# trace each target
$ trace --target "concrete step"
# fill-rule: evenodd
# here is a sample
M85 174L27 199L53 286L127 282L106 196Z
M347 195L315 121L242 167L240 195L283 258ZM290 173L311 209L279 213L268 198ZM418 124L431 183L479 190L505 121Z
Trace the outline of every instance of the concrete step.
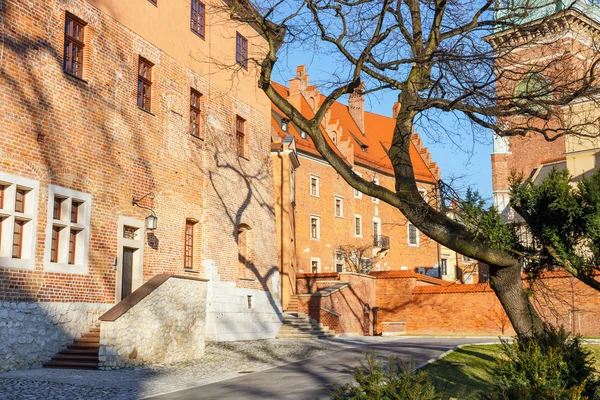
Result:
M75 343L67 345L67 348L72 349L97 349L101 346L100 345L99 343Z
M87 369L94 370L98 368L98 364L93 362L89 362L67 361L49 361L43 364L45 368L59 368L82 369Z
M60 354L52 357L52 361L56 361L77 362L83 362L98 363L98 354L78 354L75 353L71 354Z

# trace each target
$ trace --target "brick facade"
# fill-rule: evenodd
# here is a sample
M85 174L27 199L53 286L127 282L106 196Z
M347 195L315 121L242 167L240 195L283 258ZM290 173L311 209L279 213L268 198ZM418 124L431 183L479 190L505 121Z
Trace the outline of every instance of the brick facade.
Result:
M153 209L158 218L158 228L143 235L143 266L137 279L141 283L160 273L196 274L202 272L205 261L215 262L222 280L235 281L239 287L267 290L277 264L272 171L270 153L269 103L258 89L244 91L200 73L206 67L181 60L181 55L153 44L154 38L145 30L148 40L128 27L134 15L109 14L107 2L61 1L36 2L7 0L2 3L3 39L0 51L0 113L3 123L0 127L0 172L39 182L35 227L35 256L30 268L0 267L0 299L6 301L33 301L115 303L119 278L114 266L119 257L118 223L120 216L142 221L151 212L131 205L132 198L154 193L139 204ZM49 184L91 195L88 269L83 273L49 272L47 254ZM86 22L83 79L78 79L63 72L63 31L67 12ZM147 112L136 107L137 68L139 56L152 63L152 109ZM203 95L204 140L189 135L190 92L192 88ZM242 223L251 228L247 279L239 280L237 242L238 228ZM191 37L203 46L207 44L189 31L189 2L181 1L172 5L185 18L171 35L179 35L184 43ZM183 271L185 219L194 219L193 270ZM246 159L237 156L234 132L235 115L245 118L247 126ZM153 7L135 16L138 20L149 13L162 22L170 9L139 0L131 3L131 9ZM256 78L255 70L251 67L244 78L251 89ZM227 43L233 57L236 43L225 34L217 40ZM252 38L250 46L260 47L261 38ZM207 40L216 35L208 26ZM115 1L114 10L121 9L122 4Z

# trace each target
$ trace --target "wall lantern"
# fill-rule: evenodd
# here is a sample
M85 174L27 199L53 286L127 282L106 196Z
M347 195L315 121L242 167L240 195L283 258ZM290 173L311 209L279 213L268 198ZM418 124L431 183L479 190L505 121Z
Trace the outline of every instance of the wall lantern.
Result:
M153 209L145 206L140 205L139 202L140 202L147 197L150 197L150 199L154 199L154 194L151 192L136 200L134 196L132 198L132 205L144 209L148 210L152 213L145 218L145 228L150 231L154 231L157 227L157 217Z

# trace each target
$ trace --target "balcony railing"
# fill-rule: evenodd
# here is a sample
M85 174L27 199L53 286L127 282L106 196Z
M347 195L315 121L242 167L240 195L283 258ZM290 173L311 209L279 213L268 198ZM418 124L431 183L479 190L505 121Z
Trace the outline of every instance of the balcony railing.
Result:
M373 238L373 243L374 247L379 247L383 249L389 249L390 247L390 238L387 236L378 235L374 235Z

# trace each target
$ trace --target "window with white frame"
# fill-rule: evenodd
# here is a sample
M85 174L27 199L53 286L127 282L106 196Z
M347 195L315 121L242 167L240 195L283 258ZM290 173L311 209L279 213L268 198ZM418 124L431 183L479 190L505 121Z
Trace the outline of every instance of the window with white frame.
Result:
M310 177L310 195L315 197L319 197L319 177L312 175Z
M34 268L35 248L35 237L37 221L37 204L39 183L33 180L0 172L0 267L10 267L28 269Z
M359 215L355 215L355 236L358 237L362 237L362 217Z
M411 246L418 246L419 244L419 232L417 228L412 223L408 222L407 226L408 234L408 244Z
M295 178L295 172L294 168L291 168L290 171L290 201L291 203L295 203L295 185L296 187Z
M442 258L441 261L441 274L444 276L448 275L448 261L446 258Z
M337 250L335 253L335 260L336 272L343 272L344 270L345 262L344 251L342 250Z
M311 239L316 240L320 239L320 217L316 216L311 216L310 219L310 235Z
M343 217L343 198L339 196L335 196L334 199L334 212L336 217L344 218Z
M474 260L471 258L467 256L463 255L462 256L462 262L466 264L473 263Z
M362 199L362 192L356 189L353 189L354 197L354 198L358 199ZM357 176L362 177L362 173L355 171L356 175L359 175Z
M54 185L49 185L49 206L44 269L48 271L85 274L88 270L88 262L90 227L91 195Z
M376 217L374 217L373 220L373 236L377 238L377 237L381 235L381 226L380 219Z
M372 182L377 185L379 185L379 179L377 178L373 178ZM379 203L379 199L375 197L373 197L371 198L373 203Z
M419 188L418 190L421 196L425 202L428 202L428 194L426 189L424 188Z
M313 273L317 273L321 272L321 262L320 258L311 257L311 268L310 272Z

